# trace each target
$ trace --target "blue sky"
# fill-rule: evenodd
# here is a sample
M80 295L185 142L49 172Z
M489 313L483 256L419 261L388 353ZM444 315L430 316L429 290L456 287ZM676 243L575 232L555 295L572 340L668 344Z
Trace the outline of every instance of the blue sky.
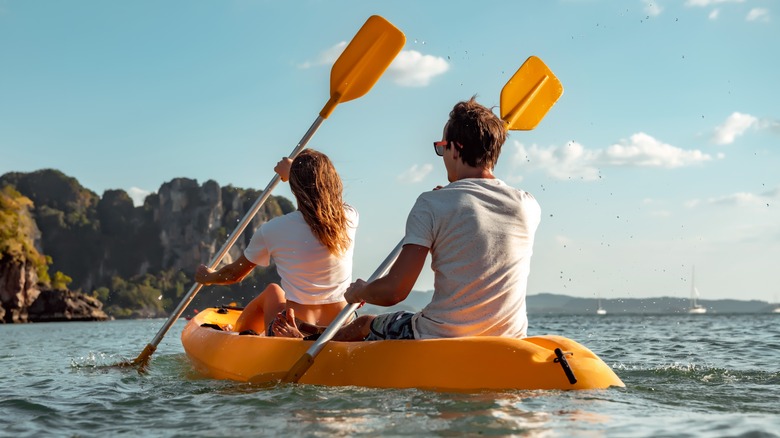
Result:
M339 105L308 145L330 155L344 179L346 199L362 213L356 248L355 277L368 277L402 236L406 215L419 193L447 182L442 162L431 150L454 103L476 94L483 105L498 106L501 88L528 56L540 56L562 81L565 93L535 130L511 133L495 172L500 178L535 195L543 208L528 293L554 292L591 298L689 296L691 267L696 265L696 284L703 299L733 298L778 301L777 262L780 258L780 88L778 84L780 31L778 3L766 0L634 0L484 1L163 1L37 1L0 0L0 173L56 167L97 193L121 187L138 198L177 176L261 189L270 181L274 164L296 146L327 100L330 68L336 56L371 14L381 15L405 32L408 42L395 62L367 96ZM427 266L415 289L432 289L432 274ZM292 198L285 185L274 193Z

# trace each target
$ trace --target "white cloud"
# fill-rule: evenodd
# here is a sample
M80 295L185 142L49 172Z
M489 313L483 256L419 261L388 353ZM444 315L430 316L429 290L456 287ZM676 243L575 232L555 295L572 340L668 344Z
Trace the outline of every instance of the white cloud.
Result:
M397 180L402 182L409 183L417 183L422 181L433 169L433 165L428 163L421 165L415 164L410 168L405 171L397 177Z
M397 84L401 86L412 87L419 87L428 85L433 78L446 72L449 68L448 62L442 58L423 54L413 50L404 50L397 56L387 70L387 75Z
M701 7L701 8L732 3L730 4L744 3L746 0L687 0L684 4L688 7ZM716 20L720 17L721 9L716 7L709 12L708 17L709 20Z
M764 8L752 8L746 17L746 21L760 21L769 22L769 10Z
M576 142L569 142L565 147L552 146L545 148L534 145L527 147L515 141L515 152L512 160L514 165L544 170L551 176L557 179L571 179L594 180L599 178L600 168L609 167L639 167L672 168L689 166L712 160L713 156L697 150L686 150L661 142L647 134L641 132L603 149L589 150ZM721 153L717 158L723 158Z
M758 122L757 128L762 129L767 129L775 133L780 134L780 121L776 120L767 119L763 119Z
M318 66L331 65L335 63L335 62L347 46L347 42L342 41L320 53L314 61L307 61L299 65L299 68L306 69Z
M764 207L779 199L780 201L780 189L775 189L764 193L758 194L746 192L739 192L727 195L705 199L696 199L685 202L685 205L690 208L694 208L703 205L715 205L738 206L749 206Z
M719 145L724 145L733 143L737 137L742 135L750 128L758 125L759 120L754 116L737 112L734 112L728 117L724 123L716 127L714 131L713 142Z
M779 187L763 193L762 192L761 196L771 199L780 199L780 187Z
M685 2L685 6L694 7L704 7L717 4L732 3L744 3L745 0L688 0Z
M134 206L142 206L147 196L152 193L152 192L136 187L132 187L126 191L129 196L133 201Z
M663 8L656 2L648 0L645 0L645 6L644 11L650 16L656 16L660 15L663 10Z
M605 154L605 163L616 166L656 167L671 168L682 167L710 160L712 157L697 150L685 150L662 142L645 133L641 132L631 136L628 140L623 139L621 142L608 147Z
M515 142L515 152L512 163L533 168L544 169L553 177L557 179L574 178L588 180L594 180L598 178L597 163L602 152L586 150L580 143L570 142L564 147L552 146L545 148L534 145L527 148L519 142Z
M708 16L709 19L712 20L716 20L718 17L720 13L720 9L716 8L717 9L712 10Z
M762 202L762 197L753 193L740 192L729 195L708 199L707 204L737 205L760 205Z
M427 86L433 78L444 73L449 70L449 63L443 58L430 55L425 55L415 50L403 50L396 57L388 68L385 74L398 85L406 87L418 87ZM341 42L320 53L316 59L299 64L298 67L302 69L334 64L338 58L347 46L347 42Z

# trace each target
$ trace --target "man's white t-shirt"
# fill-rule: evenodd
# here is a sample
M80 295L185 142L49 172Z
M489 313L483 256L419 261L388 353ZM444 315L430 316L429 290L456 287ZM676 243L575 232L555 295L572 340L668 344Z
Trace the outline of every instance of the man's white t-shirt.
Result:
M473 336L504 336L522 338L527 334L526 291L535 232L541 220L540 206L531 194L514 188L497 179L464 179L419 196L407 219L406 232L403 243L420 245L430 249L432 259L431 266L435 274L433 300L412 318L414 333L416 339Z
M306 222L301 212L297 210L282 216L276 217L265 223L255 232L244 254L249 261L261 266L268 266L273 258L281 279L281 285L287 300L302 304L328 304L343 300L344 293L352 281L352 263L355 236L360 216L352 206L345 205L348 222L348 234L351 242L346 252L339 256L333 256L316 237Z

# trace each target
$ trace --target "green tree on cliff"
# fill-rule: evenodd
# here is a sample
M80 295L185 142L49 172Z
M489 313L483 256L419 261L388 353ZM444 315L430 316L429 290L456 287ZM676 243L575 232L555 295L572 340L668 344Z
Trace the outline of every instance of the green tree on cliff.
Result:
M57 271L53 282L47 269L52 262L50 257L40 253L35 246L35 241L39 233L30 212L33 207L33 202L28 198L22 195L9 184L0 188L0 263L30 263L36 272L39 284L44 287L53 287L57 289L66 289L71 280L69 276Z

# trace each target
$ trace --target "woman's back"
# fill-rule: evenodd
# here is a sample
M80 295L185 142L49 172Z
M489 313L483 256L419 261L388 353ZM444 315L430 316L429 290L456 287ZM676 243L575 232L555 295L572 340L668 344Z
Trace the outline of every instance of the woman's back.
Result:
M344 209L348 220L347 232L350 242L346 250L339 254L333 254L316 238L300 211L292 212L263 224L253 237L244 254L254 264L266 266L273 260L281 279L281 286L285 293L287 300L302 304L325 304L343 301L343 293L352 281L352 263L355 235L359 220L359 215L353 207L345 204Z

